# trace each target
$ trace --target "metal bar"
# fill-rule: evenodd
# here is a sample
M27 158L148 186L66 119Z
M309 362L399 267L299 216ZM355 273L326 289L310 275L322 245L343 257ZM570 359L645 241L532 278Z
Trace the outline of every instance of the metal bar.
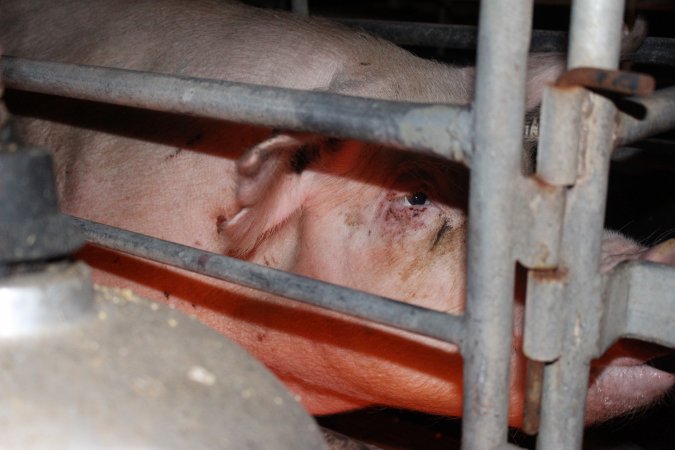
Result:
M528 359L526 363L526 387L523 426L523 431L528 434L533 435L537 433L539 428L539 422L541 403L542 385L544 366L544 362L533 361Z
M630 109L642 109L639 113L638 117L624 113L620 114L617 129L617 136L615 145L624 145L675 128L675 85L655 92L654 94L646 98L632 98L627 100L633 103Z
M112 249L241 285L260 290L316 306L412 332L446 342L461 344L463 333L462 317L424 308L379 296L293 274L229 257L181 245L98 223L73 217L74 222L82 229L88 241Z
M510 382L509 377L512 348L512 319L514 298L515 262L513 254L515 239L512 229L516 179L520 176L527 59L533 7L531 0L493 0L481 2L474 123L475 143L470 184L467 292L465 323L467 335L461 348L464 364L462 449L496 449L506 447Z
M7 87L24 90L161 111L220 119L293 130L300 130L374 142L390 146L437 154L459 162L468 163L472 151L471 120L472 115L468 106L442 105L397 102L351 97L323 92L314 92L152 73L128 70L47 62L4 56L0 62L0 71Z
M643 261L633 261L619 266L609 275L606 287L605 302L607 310L603 317L603 330L601 344L604 350L620 337L631 337L675 348L675 311L672 294L675 290L675 267Z
M342 19L340 22L380 36L401 45L428 47L436 47L463 50L472 50L476 48L478 31L477 27L466 25L456 25L429 23L353 19ZM533 30L530 51L535 52L564 52L567 45L567 33L563 32L547 30Z
M540 122L540 139L538 148L536 172L538 177L545 182L557 186L570 186L575 183L579 166L578 159L580 155L580 134L582 130L582 119L578 112L588 100L588 95L586 90L580 87L564 88L553 86L547 86L544 91Z
M651 76L634 72L599 69L591 67L577 67L566 72L561 75L556 82L556 86L563 87L582 86L589 89L597 89L622 95L645 96L652 94L655 86L655 81Z
M675 349L675 306L672 295L675 289L675 269L664 265L641 263L631 268L630 275L631 289L628 296L626 327L623 333L624 337L632 337L653 342L670 347Z
M357 19L341 19L338 21L347 25L364 30L369 33L374 34L401 45L448 48L462 50L472 50L476 48L478 28L474 26L462 25L450 25L430 23L392 21Z
M296 14L307 16L309 15L309 11L308 0L292 0L291 3L291 10Z
M675 39L671 38L649 37L643 43L635 53L628 55L630 60L637 63L644 63L675 66L675 53L674 49L675 43Z
M572 449L581 448L591 358L597 356L602 310L600 264L600 254L609 167L616 107L606 98L590 94L587 106L577 109L577 114L584 117L581 139L584 144L580 157L583 161L579 175L572 189L568 192L560 255L562 268L567 270L567 283L563 297L557 299L565 304L563 345L561 358L545 367L544 392L537 447L548 449ZM572 6L572 13L568 62L570 68L589 66L612 70L617 68L624 2L620 0L575 0Z
M342 19L341 22L379 36L401 45L444 48L460 50L472 50L476 48L477 36L477 28L473 26L410 22L385 21L358 19ZM638 50L626 56L630 60L637 63L648 63L662 65L675 65L675 38L647 37ZM567 51L568 33L560 31L544 30L533 30L530 48L530 52L563 52Z
M568 68L573 69L579 67L590 67L606 69L617 69L620 52L622 29L622 19L624 8L624 0L574 0L572 6L570 36L570 43L568 57Z

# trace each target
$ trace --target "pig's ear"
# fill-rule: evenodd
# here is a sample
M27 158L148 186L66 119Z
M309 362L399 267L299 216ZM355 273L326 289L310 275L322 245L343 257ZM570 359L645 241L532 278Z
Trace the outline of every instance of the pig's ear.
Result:
M543 53L539 54L533 54L528 58L527 79L526 111L531 112L537 108L541 103L544 89L547 85L554 84L555 82L565 69L566 60L564 54L560 53Z
M635 21L632 27L624 26L622 31L621 52L621 56L622 60L630 60L633 53L635 53L640 47L644 41L648 33L648 25L644 17L638 16Z
M293 134L287 133L274 136L258 144L246 151L236 164L236 204L233 215L224 226L223 231L229 242L229 253L236 256L244 256L250 253L259 241L263 239L301 209L306 193L303 172L306 167L319 157L320 151L319 142L324 138L306 134Z

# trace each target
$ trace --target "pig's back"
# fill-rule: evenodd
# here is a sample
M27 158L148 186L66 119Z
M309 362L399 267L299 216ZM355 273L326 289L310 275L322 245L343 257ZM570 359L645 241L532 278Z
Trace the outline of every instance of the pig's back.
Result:
M81 63L211 78L300 89L323 90L359 96L427 102L468 103L471 94L465 86L472 74L416 57L386 41L316 18L309 19L286 13L249 7L236 2L208 0L185 1L177 0L88 0L64 0L57 3L47 0L10 1L0 0L0 38L6 54L73 63Z
M206 0L185 1L175 0L61 0L0 0L0 42L7 55L219 79L292 88L329 91L359 96L427 102L466 102L469 94L457 80L467 74L415 56L383 40L317 19L308 19L286 13L253 8L233 2ZM28 119L19 122L20 129L32 143L52 149L56 155L57 180L63 208L73 214L192 245L218 251L214 228L220 215L227 215L234 202L233 162L243 150L265 136L263 131L215 122L162 116L162 121L147 113L76 103L74 109L48 111L41 116L57 122ZM38 105L18 104L26 114L35 114L31 108L49 109L41 99Z
M135 0L91 0L87 1L65 0L57 3L41 0L23 1L3 1L0 10L0 39L7 54L63 62L87 64L260 83L281 86L315 87L321 80L325 86L330 75L332 54L323 59L321 51L317 49L316 67L311 69L316 81L298 79L286 75L299 64L300 52L290 51L282 59L275 55L263 56L275 48L294 49L294 37L290 32L298 27L287 18L284 25L291 25L282 35L275 35L273 13L255 10L238 4L200 0L189 2L169 0L157 1ZM257 45L249 45L254 36ZM279 42L280 36L287 42Z

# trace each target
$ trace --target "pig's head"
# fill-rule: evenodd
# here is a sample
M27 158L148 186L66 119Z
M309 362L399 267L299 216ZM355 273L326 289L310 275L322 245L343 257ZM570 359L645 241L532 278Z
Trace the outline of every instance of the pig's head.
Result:
M237 211L223 229L230 242L229 253L252 261L448 312L456 312L462 309L464 282L466 170L430 157L395 151L357 142L279 135L251 149L238 163Z
M467 172L463 168L428 156L399 152L351 141L343 142L296 135L277 135L248 151L238 162L237 205L221 228L230 254L263 264L445 312L460 313L464 308ZM324 390L318 396L304 388L311 376L300 382L284 380L304 397L305 405L314 413L337 412L346 408L377 403L454 416L461 413L461 359L455 347L362 324L343 333L328 320L315 327L334 330L332 335L319 344L322 360L317 364L326 365L334 373L318 375L338 391L351 393L347 401L334 403ZM643 363L655 355L643 346L621 342L594 364L588 400L587 421L594 422L649 404L674 384L673 376ZM619 235L607 233L603 250L603 272L624 260L641 258L673 264L675 251L648 250ZM524 363L520 349L522 330L522 302L517 302L515 312L514 348L510 424L518 426L522 422Z
M353 141L337 141L300 136L278 135L248 151L238 162L237 206L221 229L229 253L251 261L447 312L457 312L463 310L467 182L466 169L426 156L392 150ZM331 315L303 314L288 320L303 324L292 331L307 338L302 370L292 374L292 363L278 363L278 354L270 358L264 351L256 353L303 399L303 403L314 413L328 413L378 403L455 415L461 412L461 358L453 346ZM267 332L265 344L272 339Z

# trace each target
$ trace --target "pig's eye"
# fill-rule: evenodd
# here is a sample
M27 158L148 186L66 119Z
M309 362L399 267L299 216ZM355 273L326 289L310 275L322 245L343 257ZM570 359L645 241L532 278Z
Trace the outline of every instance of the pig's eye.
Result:
M416 206L427 205L430 203L427 195L423 192L416 192L408 194L404 198L404 206Z

